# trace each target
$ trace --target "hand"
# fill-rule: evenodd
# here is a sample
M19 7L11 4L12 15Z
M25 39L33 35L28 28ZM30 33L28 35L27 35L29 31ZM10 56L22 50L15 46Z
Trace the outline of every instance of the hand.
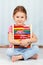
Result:
M18 40L14 39L15 45L20 45L20 40Z
M21 43L20 45L26 47L29 45L30 39L23 39L22 38Z

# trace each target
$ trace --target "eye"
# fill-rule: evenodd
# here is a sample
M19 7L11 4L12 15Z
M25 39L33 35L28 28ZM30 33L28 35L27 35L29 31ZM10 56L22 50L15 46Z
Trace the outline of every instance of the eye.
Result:
M20 18L25 18L23 16Z
M16 16L16 18L19 18L19 16Z

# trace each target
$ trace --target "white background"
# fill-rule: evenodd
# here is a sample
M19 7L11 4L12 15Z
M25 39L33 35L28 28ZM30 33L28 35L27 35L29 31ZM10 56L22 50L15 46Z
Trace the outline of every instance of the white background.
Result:
M43 0L0 0L0 44L3 44L1 45L5 44L9 44L8 39L8 28L10 25L14 23L12 16L13 10L17 5L23 5L26 9L28 14L28 18L26 24L32 24L33 32L37 35L38 39L38 44L39 44L43 45Z

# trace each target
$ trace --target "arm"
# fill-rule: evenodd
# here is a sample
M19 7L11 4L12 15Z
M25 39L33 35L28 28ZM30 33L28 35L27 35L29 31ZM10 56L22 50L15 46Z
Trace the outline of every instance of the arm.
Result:
M21 43L16 40L14 40L14 36L13 33L9 33L8 36L8 38L9 42L13 44L14 45L19 45Z
M19 42L15 40L14 39L13 28L14 25L11 25L8 30L8 39L11 44L15 45L19 45Z
M32 32L32 37L30 38L30 42L33 43L37 42L37 40L38 40L36 35L33 33Z
M33 33L32 32L32 36L29 40L28 38L27 41L29 44L37 42L37 40L38 40L36 35Z
M32 32L32 37L29 39L23 39L21 40L21 44L20 45L24 46L28 46L30 44L37 42L37 38L35 34L33 33Z

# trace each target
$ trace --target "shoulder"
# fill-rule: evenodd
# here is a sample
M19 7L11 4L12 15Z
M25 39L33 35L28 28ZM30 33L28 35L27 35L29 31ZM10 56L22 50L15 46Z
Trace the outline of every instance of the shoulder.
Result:
M8 29L12 29L12 26L13 28L15 24L13 24L9 26Z
M8 33L12 33L14 25L15 24L13 24L9 26L8 29Z
M28 25L24 25L27 26L32 27L32 24Z

